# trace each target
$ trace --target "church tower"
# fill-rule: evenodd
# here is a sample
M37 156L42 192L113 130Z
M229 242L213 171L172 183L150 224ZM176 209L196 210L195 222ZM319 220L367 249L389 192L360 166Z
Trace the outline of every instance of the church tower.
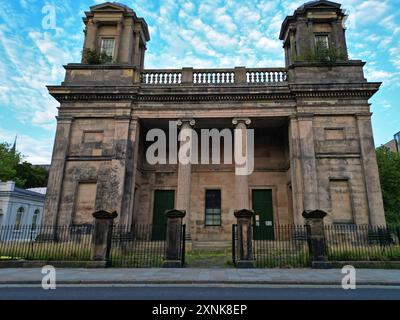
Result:
M348 61L348 55L346 43L344 23L346 19L346 16L342 9L340 4L328 1L312 1L303 5L296 10L293 15L286 17L282 25L279 39L284 41L285 58L287 67L296 62L310 61L314 62L329 61L333 62L338 61Z
M131 64L136 66L139 70L143 70L146 47L146 43L150 40L150 37L147 24L143 18L137 17L135 12L131 9L121 4L108 2L103 4L92 6L89 12L85 12L85 16L83 20L85 24L85 38L82 59L82 63L91 63L96 64L96 60L93 57L97 54L101 63L108 63Z

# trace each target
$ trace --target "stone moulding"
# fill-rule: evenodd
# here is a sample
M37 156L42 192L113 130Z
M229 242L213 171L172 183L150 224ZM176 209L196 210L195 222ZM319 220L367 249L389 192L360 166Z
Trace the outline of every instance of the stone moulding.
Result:
M115 101L120 100L143 101L158 101L162 102L187 101L248 101L271 100L293 100L297 98L348 98L357 97L370 98L376 91L374 90L364 90L360 91L347 91L299 92L283 94L273 94L275 93L262 94L192 94L179 95L173 94L127 94L120 94L116 93L104 94L85 94L81 93L77 94L73 93L68 93L64 94L58 93L54 93L53 96L58 102L71 101L78 101L103 100Z

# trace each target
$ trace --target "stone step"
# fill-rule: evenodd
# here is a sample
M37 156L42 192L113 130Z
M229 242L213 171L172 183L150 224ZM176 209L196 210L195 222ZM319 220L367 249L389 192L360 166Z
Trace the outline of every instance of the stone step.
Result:
M204 249L211 250L215 250L226 249L231 248L232 244L230 241L194 241L193 244L193 249L199 249L203 250Z

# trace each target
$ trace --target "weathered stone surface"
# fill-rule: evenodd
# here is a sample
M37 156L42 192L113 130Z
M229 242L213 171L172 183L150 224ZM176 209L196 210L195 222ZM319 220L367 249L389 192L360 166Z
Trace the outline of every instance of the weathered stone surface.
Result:
M176 70L143 70L142 66L147 38L145 22L117 5L114 9L125 17L121 29L114 13L101 12L102 7L96 7L86 16L87 33L84 47L99 46L99 36L104 35L119 37L116 63L96 66L81 64L68 65L65 82L60 86L50 86L49 91L60 103L58 124L45 208L46 222L56 224L93 222L93 217L87 214L94 198L94 210L119 211L118 223L153 224L154 194L156 190L175 190L175 208L188 211L184 221L193 241L230 241L235 209L252 209L252 189L272 189L273 221L278 224L303 223L302 211L320 209L327 212L326 223L343 222L385 224L372 132L369 99L379 88L380 84L367 82L363 74L363 62L348 60L345 40L341 33L339 8L306 8L294 19L285 24L288 30L297 29L296 35L283 33L287 45L295 41L299 48L309 45L315 30L331 32L331 43L345 53L345 59L334 63L310 62L294 63L288 55L294 54L293 46L287 48L287 69L253 69L243 68L199 70L191 68ZM252 120L247 129L255 129L254 172L245 177L235 176L235 164L161 164L151 165L146 161L147 133L154 128L168 129L168 121L195 119L197 132L203 128L233 129L232 122L235 118ZM208 189L221 189L221 226L205 226L205 194ZM233 83L194 83L195 74L217 74L222 72L234 75ZM80 185L84 185L96 194L85 196L85 201L78 200L86 191L80 191ZM252 82L250 76L263 74L270 82ZM159 82L144 81L142 76L149 74ZM279 72L289 78L271 81ZM323 16L321 24L315 23L315 14ZM178 74L180 83L167 80ZM338 207L332 201L340 201L343 205ZM308 9L314 16L310 18L306 13ZM336 17L328 17L330 12L334 12Z

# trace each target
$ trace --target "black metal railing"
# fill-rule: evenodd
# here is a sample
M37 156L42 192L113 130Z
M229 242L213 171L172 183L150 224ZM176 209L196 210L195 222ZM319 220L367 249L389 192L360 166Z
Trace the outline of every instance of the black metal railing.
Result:
M129 267L138 268L161 267L165 258L166 244L166 225L135 225L131 226L123 225L114 225L113 232L111 250L111 267Z
M252 226L252 233L253 239L252 243L254 263L255 267L260 268L274 268L278 267L285 268L292 268L308 267L311 265L311 261L307 239L307 231L306 226L290 225L274 225L272 226ZM237 225L232 225L232 261L235 266L240 256L237 233L238 229Z
M185 265L185 261L186 243L186 225L183 224L181 227L181 241L180 254L181 266L184 267Z
M324 229L325 235L325 241L328 260L333 261L400 261L400 227L375 226L369 225L325 225Z
M0 260L23 260L60 261L86 261L90 260L91 256L93 225L70 225L66 226L30 225L8 225L0 227Z
M234 266L236 267L237 263L238 251L237 253L238 247L238 243L237 245L238 238L237 231L238 227L235 223L233 226L232 224L232 261Z
M253 226L253 248L255 263L255 267L268 268L273 268L277 267L286 268L294 267L298 268L303 267L307 267L311 265L307 236L307 231L306 226L300 225L275 225L271 226Z

